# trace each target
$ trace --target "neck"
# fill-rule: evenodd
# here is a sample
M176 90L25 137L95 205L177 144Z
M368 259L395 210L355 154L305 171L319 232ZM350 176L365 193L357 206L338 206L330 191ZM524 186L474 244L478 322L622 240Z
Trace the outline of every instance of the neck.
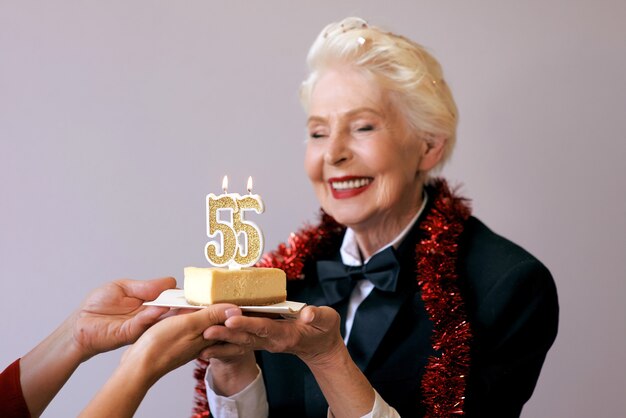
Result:
M394 240L409 224L413 219L423 204L423 193L421 190L416 204L411 206L400 213L391 213L367 225L360 225L356 227L352 227L359 249L364 260L367 259Z

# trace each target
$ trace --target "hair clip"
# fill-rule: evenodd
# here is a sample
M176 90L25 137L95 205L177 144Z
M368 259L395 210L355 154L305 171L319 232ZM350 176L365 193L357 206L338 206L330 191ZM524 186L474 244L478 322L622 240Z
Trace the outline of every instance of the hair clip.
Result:
M333 27L323 33L323 38L325 39L338 33L345 33L352 30L356 30L368 28L368 24L365 20L358 18L349 18L338 24L338 28L336 25L330 25L335 27ZM362 45L366 42L359 40L359 43Z

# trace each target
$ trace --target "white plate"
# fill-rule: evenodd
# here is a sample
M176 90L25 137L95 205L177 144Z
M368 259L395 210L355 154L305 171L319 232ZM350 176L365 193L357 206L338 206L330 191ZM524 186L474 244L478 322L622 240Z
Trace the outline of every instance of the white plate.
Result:
M205 307L188 304L184 296L184 290L180 289L168 289L161 293L158 298L153 301L146 302L142 305L153 306L159 306L175 308L183 308L200 309ZM269 305L259 306L240 306L241 310L245 312L252 312L274 314L279 314L285 316L291 316L298 313L307 304L298 302L287 301L285 302Z

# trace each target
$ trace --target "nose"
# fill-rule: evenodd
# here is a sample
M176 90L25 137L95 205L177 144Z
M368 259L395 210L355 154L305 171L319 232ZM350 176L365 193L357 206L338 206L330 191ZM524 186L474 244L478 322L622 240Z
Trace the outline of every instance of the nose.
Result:
M349 136L340 132L329 135L324 156L325 163L332 165L339 165L349 160L352 155L349 145Z

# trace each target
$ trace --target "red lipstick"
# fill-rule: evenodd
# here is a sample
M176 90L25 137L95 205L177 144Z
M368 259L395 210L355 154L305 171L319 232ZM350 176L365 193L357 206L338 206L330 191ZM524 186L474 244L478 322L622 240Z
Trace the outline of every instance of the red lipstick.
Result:
M333 197L337 199L345 199L357 196L369 188L373 181L373 178L361 176L345 176L341 177L337 177L329 178L328 181Z

